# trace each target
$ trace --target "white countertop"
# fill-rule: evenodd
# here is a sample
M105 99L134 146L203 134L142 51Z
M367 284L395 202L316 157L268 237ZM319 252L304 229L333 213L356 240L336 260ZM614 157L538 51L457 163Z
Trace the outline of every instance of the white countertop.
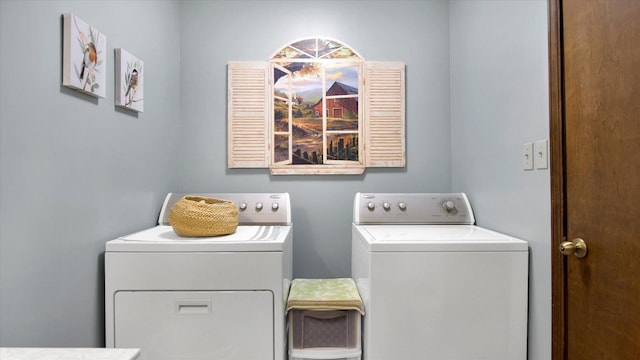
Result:
M36 347L14 348L4 347L0 349L0 359L3 360L133 360L137 358L141 349L93 348L34 348Z

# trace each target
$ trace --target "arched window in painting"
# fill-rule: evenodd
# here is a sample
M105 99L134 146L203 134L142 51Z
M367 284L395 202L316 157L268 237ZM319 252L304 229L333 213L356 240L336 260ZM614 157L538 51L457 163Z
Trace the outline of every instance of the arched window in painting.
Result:
M362 110L361 99L363 58L349 47L339 41L323 38L314 38L297 41L285 46L270 59L273 89L272 152L273 165L319 165L342 164L361 164L361 158Z

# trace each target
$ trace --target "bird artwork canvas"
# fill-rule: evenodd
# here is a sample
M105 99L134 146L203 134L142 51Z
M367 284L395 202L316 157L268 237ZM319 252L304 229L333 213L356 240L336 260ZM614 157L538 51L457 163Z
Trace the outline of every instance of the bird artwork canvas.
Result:
M144 62L122 48L115 48L115 105L124 108L139 112L143 112L144 108Z
M72 13L63 14L63 85L96 97L104 98L106 93L106 36L73 14Z

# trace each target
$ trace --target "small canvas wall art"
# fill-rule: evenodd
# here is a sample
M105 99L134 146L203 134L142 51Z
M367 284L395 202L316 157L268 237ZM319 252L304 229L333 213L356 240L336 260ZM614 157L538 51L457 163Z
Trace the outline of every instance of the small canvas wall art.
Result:
M104 98L106 93L106 36L71 13L63 15L64 28L63 41L63 85L96 97Z
M144 63L139 59L123 49L117 48L115 51L115 105L139 112L143 112L144 108L144 71L143 67Z

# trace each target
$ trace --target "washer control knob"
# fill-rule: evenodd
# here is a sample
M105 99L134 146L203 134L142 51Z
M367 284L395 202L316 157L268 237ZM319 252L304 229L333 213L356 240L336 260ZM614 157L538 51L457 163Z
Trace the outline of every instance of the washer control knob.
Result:
M384 210L389 211L391 207L391 204L388 202L384 202L383 205Z
M442 207L446 213L453 214L457 213L457 209L455 204L454 202L450 200L445 200L447 201L442 202Z
M257 211L259 211L263 209L263 203L261 202L257 202L259 203L256 203L255 207Z
M247 208L247 203L243 201L243 202L239 204L239 207L240 211L245 211Z
M403 211L406 210L406 204L405 202L402 202L398 203L398 205L399 209Z
M367 205L367 208L372 211L375 209L375 203L371 202L370 201Z
M273 202L271 207L273 211L277 211L279 208L279 204L277 202Z

